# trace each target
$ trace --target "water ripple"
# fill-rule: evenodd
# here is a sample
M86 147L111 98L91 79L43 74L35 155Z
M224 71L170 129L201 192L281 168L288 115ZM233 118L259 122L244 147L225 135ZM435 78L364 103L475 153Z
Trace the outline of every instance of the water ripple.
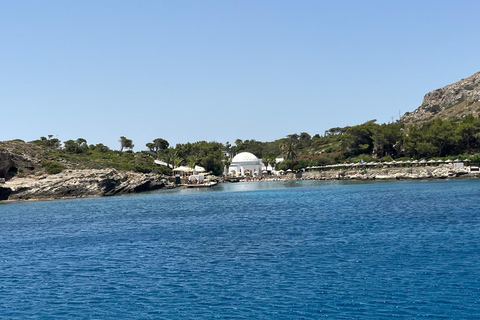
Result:
M480 250L480 214L477 203L480 186L478 181L359 183L299 181L282 183L252 183L225 185L209 190L177 190L119 197L0 205L0 319L59 318L104 319L188 319L221 318L250 319L314 319L328 317L338 319L433 318L480 319L480 269L478 265Z

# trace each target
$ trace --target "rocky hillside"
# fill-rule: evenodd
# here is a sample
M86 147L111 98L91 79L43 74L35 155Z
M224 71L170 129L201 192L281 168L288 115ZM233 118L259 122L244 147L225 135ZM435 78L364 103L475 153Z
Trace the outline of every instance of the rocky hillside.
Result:
M159 174L135 172L131 170L115 170L114 166L121 166L126 162L134 164L141 157L131 153L127 153L119 155L114 152L102 154L105 159L95 158L95 153L80 155L70 155L60 151L19 140L0 142L0 202L6 200L22 200L71 198L91 196L105 196L146 191L172 187L166 178ZM55 174L49 173L52 163L59 169ZM101 166L101 168L88 168L93 165Z
M40 162L46 158L47 151L45 149L30 143L26 143L20 140L15 140L9 141L0 142L0 179L4 179L9 180L20 173L23 176L38 173L42 173L43 170Z
M480 72L478 72L469 77L439 89L430 92L425 95L422 105L412 112L407 112L400 120L406 123L413 123L424 122L436 118L448 119L449 118L458 118L460 119L466 115L471 114L476 117L480 117Z

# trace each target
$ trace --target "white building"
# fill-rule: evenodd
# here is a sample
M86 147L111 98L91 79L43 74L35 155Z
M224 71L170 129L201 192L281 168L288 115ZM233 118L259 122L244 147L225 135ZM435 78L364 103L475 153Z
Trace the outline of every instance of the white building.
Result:
M263 171L272 172L270 173L275 174L279 173L275 170L275 166L273 166L270 164L269 164L266 166L263 164L262 169ZM285 160L283 159L285 158L275 158L275 164L279 163ZM263 163L263 160L262 162Z
M262 173L262 167L263 165L261 160L257 158L254 154L247 152L241 152L233 158L228 170L228 174L235 176L260 176Z

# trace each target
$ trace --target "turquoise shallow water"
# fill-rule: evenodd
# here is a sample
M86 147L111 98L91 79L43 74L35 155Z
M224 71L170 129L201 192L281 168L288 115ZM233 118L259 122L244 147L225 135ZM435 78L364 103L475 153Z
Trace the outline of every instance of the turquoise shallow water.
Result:
M315 319L325 317L340 319L433 318L480 319L480 211L479 206L480 180L460 181L362 183L320 182L272 182L228 184L205 190L174 190L127 196L0 205L0 319L58 318L99 319L226 319Z

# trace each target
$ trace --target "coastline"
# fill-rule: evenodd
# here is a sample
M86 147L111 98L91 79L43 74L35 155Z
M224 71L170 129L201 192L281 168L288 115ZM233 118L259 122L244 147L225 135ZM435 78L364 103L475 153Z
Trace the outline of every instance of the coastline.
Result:
M157 175L126 172L120 172L114 169L103 169L91 170L68 170L56 175L43 176L36 178L15 178L0 185L0 204L29 201L41 201L108 196L164 189L176 187L165 178ZM292 173L274 178L273 180L283 181L294 180L341 180L364 181L429 180L479 179L480 171L471 171L467 168L457 168L449 166L433 167L391 168L376 169L319 171L296 173Z
M315 180L442 180L447 179L470 178L475 179L480 177L480 171L471 171L468 167L459 168L446 165L442 165L437 167L431 167L427 166L423 167L393 168L342 170L320 171L308 172L302 173L301 177L294 177L294 179Z
M0 203L7 203L23 201L55 200L64 199L95 197L99 197L124 194L155 190L166 188L170 188L171 184L164 177L154 174L145 174L130 172L123 172L112 169L89 169L87 170L67 170L55 175L46 175L35 178L13 178L0 185Z

